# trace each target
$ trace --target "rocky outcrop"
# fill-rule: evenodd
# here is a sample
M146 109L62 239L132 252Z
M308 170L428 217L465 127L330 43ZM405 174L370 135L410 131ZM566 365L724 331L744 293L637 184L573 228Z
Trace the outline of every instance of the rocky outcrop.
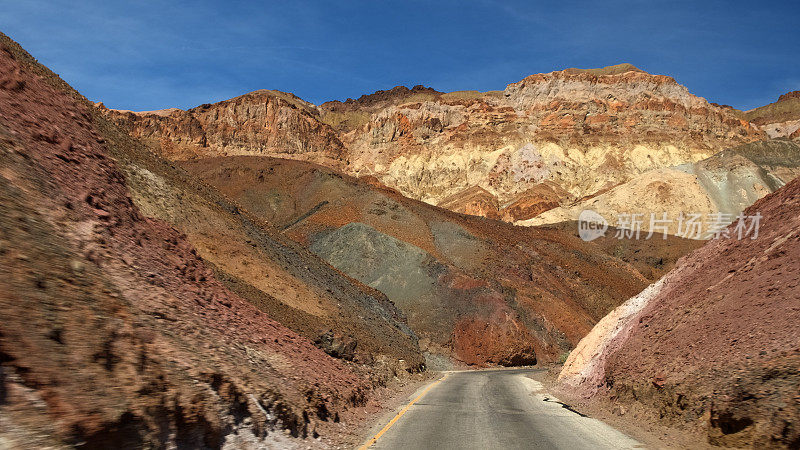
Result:
M453 345L455 353L461 357L466 363L478 365L489 363L505 366L522 366L533 365L537 362L533 337L528 329L516 320L508 316L488 318L466 318L455 324L453 335Z
M277 91L261 90L213 104L204 104L186 111L175 109L161 111L136 113L128 111L109 110L99 105L118 125L127 130L133 137L143 139L158 147L162 155L168 158L178 160L202 157L232 155L278 155L321 162L338 168L346 162L346 153L334 130L319 120L319 108L290 94Z
M713 240L680 261L675 269L662 279L609 314L585 337L570 355L559 377L566 389L586 395L614 399L616 403L642 405L654 419L702 433L710 444L729 447L796 447L800 439L800 404L797 400L800 332L800 310L797 306L800 295L800 268L796 263L800 253L800 180L795 180L746 209L748 216L760 213L763 217L757 238Z
M342 102L337 100L325 102L321 106L323 110L336 112L355 111L366 108L376 110L392 104L405 103L411 98L434 98L444 94L434 89L422 85L418 85L411 88L404 86L397 86L388 90L379 90L371 94L365 94L356 99L349 98Z
M504 221L511 222L521 221L535 217L545 212L558 207L562 204L571 203L574 199L569 193L561 188L558 184L547 181L534 186L512 198L507 204L502 207L502 217Z
M701 160L723 149L763 137L763 132L741 119L732 109L715 106L692 94L670 77L648 74L630 66L623 65L599 71L568 70L534 75L508 86L503 92L446 94L413 102L393 104L371 114L371 118L360 127L341 135L351 156L349 171L359 174L369 173L408 196L436 204L476 185L496 197L501 204L547 180L575 197L590 195L609 185L620 183L648 170Z
M533 186L529 189L516 195L504 205L500 204L496 196L479 186L474 186L452 195L439 202L437 206L456 212L512 222L523 221L537 216L547 211L558 207L562 204L569 203L574 199L569 193L553 182L547 181Z
M782 122L778 122L768 123L761 126L768 137L776 139L781 138L786 138L797 141L800 137L800 119L795 119L793 120L789 120Z
M800 99L800 91L792 91L787 93L786 93L779 96L778 101L778 102L787 101L794 99Z
M437 206L456 212L496 219L501 219L500 206L496 197L484 189L478 186L473 186L450 196L439 202Z
M507 87L504 94L514 107L536 117L540 133L547 133L557 139L572 140L579 136L597 140L612 139L623 144L627 137L631 142L654 143L685 143L699 150L704 142L730 143L758 136L758 131L725 109L711 105L704 99L693 95L683 86L670 77L632 70L610 75L596 75L590 72L577 72L565 71L533 75Z

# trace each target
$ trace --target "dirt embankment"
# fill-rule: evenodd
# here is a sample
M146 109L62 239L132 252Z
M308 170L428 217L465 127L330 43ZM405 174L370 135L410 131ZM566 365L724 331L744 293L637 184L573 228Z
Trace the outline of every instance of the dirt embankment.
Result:
M710 444L728 446L778 446L796 448L800 443L800 335L800 249L800 180L796 180L746 209L747 215L762 214L758 239L722 239L713 241L679 261L675 270L643 293L627 302L601 321L573 352L561 374L562 383L570 390L607 398L622 405L640 405L645 417L703 434Z

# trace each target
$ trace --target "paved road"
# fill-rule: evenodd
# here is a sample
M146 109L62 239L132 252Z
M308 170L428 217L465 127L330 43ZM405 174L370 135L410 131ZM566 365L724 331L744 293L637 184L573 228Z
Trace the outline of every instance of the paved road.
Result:
M635 441L600 421L582 416L567 409L543 391L541 384L527 377L534 369L471 371L450 373L443 381L433 386L369 447L376 449L533 449L561 449L644 448ZM419 397L422 390L411 397Z

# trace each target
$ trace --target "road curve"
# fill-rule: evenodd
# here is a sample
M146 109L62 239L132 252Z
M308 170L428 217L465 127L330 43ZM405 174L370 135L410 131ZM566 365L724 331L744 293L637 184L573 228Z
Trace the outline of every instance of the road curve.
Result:
M393 418L388 429L384 428L380 436L364 444L372 449L516 449L561 449L644 448L640 444L618 431L598 420L582 416L566 408L544 392L540 383L527 377L537 369L516 369L451 372L442 380L419 391L413 397L412 404L402 409L400 415Z

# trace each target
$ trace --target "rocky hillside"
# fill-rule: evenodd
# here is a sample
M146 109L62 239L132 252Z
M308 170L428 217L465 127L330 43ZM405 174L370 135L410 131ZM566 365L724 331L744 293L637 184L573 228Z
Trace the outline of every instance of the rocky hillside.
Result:
M193 182L185 172L156 157L100 115L93 106L4 35L0 34L0 259L0 424L0 446L13 448L81 445L88 448L168 446L202 448L293 445L291 437L335 439L359 416L383 370L416 370L422 362L415 335L408 329L401 314L382 294L340 274L310 253L249 216L207 186Z
M291 94L277 91L261 90L213 104L205 104L189 110L171 109L161 111L137 112L109 110L101 104L97 104L119 126L129 132L131 136L141 139L159 149L163 156L176 160L213 156L265 154L312 160L336 167L344 163L347 156L336 132L329 126L321 122L318 108L314 105L304 101Z
M757 125L766 132L769 137L774 138L786 138L794 140L800 140L800 91L794 91L781 95L776 102L745 112L746 119Z
M560 375L565 390L591 397L607 398L622 406L618 411L639 406L644 408L643 416L702 433L710 444L733 447L777 447L796 448L800 442L800 404L798 397L800 354L800 270L796 262L800 259L800 180L795 180L746 209L749 216L759 213L763 216L757 239L716 239L681 260L673 271L604 318L570 355Z
M665 212L671 221L667 227L670 234L680 234L678 217L682 214L700 214L703 221L707 223L713 214L724 214L725 224L734 220L738 214L764 196L775 191L800 175L800 143L784 140L768 140L747 144L725 150L701 161L646 172L599 195L549 210L532 219L517 222L518 225L542 225L577 220L582 210L590 209L596 211L613 224L618 223L623 215L638 214L643 220L641 230L649 232L651 213L659 217ZM708 234L704 232L694 238L707 238Z
M650 169L700 160L728 147L756 139L763 134L727 109L711 105L668 77L648 74L628 65L597 71L568 70L534 75L506 87L505 91L484 93L468 92L401 98L373 113L369 122L352 131L343 130L342 140L348 147L351 173L375 175L385 184L413 198L436 204L478 186L493 195L503 207L548 181L577 198L588 195ZM515 219L529 217L522 211Z
M427 87L399 87L343 102L329 102L317 107L288 94L264 90L230 100L185 111L176 110L142 113L107 111L110 116L136 136L150 140L169 158L183 160L197 157L233 155L267 155L314 161L355 176L371 176L409 197L467 213L476 213L511 221L530 219L538 213L600 192L650 170L699 161L724 149L766 137L763 131L746 122L734 109L711 104L692 94L670 77L649 74L627 64L592 70L572 69L530 76L499 91L484 92L470 91L443 93Z
M135 204L148 216L163 220L183 233L199 254L229 288L278 321L319 344L330 354L363 363L372 363L376 359L391 357L386 362L402 360L404 368L417 370L421 363L414 333L405 325L404 318L384 295L342 275L298 244L282 236L279 231L184 171L153 155L146 147L110 127L106 135L113 137L112 153L124 173Z
M497 221L458 214L404 197L373 179L357 179L311 163L262 157L229 157L186 161L180 164L190 173L211 184L257 216L263 218L343 272L386 294L407 316L431 367L445 368L450 357L471 364L515 364L552 361L574 346L599 318L614 307L628 294L636 293L673 265L676 259L695 247L675 240L652 242L644 249L643 242L586 244L570 231L516 227ZM638 270L616 258L626 258Z

